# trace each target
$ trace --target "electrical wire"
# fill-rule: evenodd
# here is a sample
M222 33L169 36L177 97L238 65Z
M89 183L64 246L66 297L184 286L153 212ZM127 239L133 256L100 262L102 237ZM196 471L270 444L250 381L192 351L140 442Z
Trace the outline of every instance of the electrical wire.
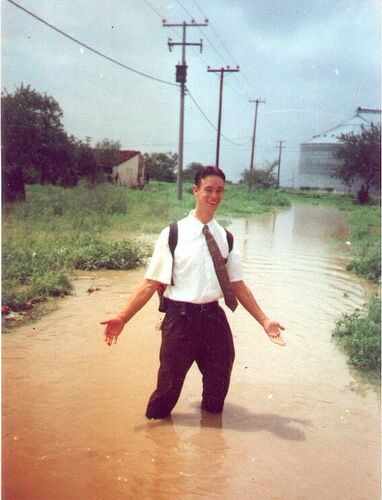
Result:
M217 127L213 124L201 108L195 99L190 92L188 86L187 88L187 92L191 99L192 100L199 111L210 125L217 131ZM221 136L227 141L234 145L238 146L242 146L247 144L251 141L247 141L243 143L237 143L228 138L221 132Z
M228 66L227 62L221 54L216 48L213 44L209 39L205 33L199 27L199 30L207 41L209 43L220 59L222 59ZM178 5L193 19L193 16L191 16L190 12L183 6L179 0L175 0Z
M108 56L75 38L53 25L43 19L15 2L14 0L7 0L13 5L47 26L65 37L87 49L92 52L109 61L123 68L149 79L168 85L172 86L179 87L179 85L175 83L166 81L150 75L135 69Z
M175 0L176 2L188 16L190 16L191 19L193 19L193 17L187 9L182 5L180 1L176 0Z
M163 15L153 6L146 0L143 0L146 5L152 10L163 20L165 19Z
M239 66L237 62L228 49L221 39L217 31L211 22L210 21L210 25L216 36L223 48L234 63L235 65ZM193 0L194 5L195 5L202 15L206 18L208 17L201 8L198 4L196 0ZM253 85L242 71L241 70L241 75L246 81L249 86L250 86L251 90L253 90ZM237 75L234 75L236 79L237 79Z
M221 60L222 60L228 65L225 59L206 35L199 26L199 30L210 45L217 54ZM162 15L160 11L153 6L148 0L144 0L144 3L159 17L163 20L166 18ZM242 100L248 101L249 96L245 97L234 87L227 82L226 81L227 86L239 96ZM209 65L195 48L191 46L190 48L193 53L202 60L202 61L206 66L210 66ZM193 17L189 11L182 5L180 1L176 0L177 3L190 18L193 19ZM175 30L172 26L172 31L178 36L182 36ZM234 76L238 83L241 88L242 86L238 79L235 73Z
M205 39L212 48L219 58L228 66L230 66L229 61L227 61L225 57L221 54L212 42L208 37L202 30L199 26L199 30L202 34ZM232 86L227 83L228 88L229 87L243 99L247 101L250 97L247 93L247 97L245 97L236 89ZM192 18L190 12L183 6L179 0L176 0L177 4ZM234 77L238 83L241 88L242 86L235 73ZM227 49L224 50L228 53L232 60L234 60L230 54ZM206 20L207 16L199 9ZM219 40L223 47L225 48L220 39ZM198 7L195 1L194 4ZM236 62L236 66L239 66ZM214 29L212 25L210 26Z
M209 124L217 131L217 128L210 120L193 97L188 88L187 87L187 91L195 105L199 111ZM164 16L155 8L152 6L148 0L144 0L144 3L158 16L163 20ZM228 138L222 133L221 134L222 137L229 142L235 145L240 146L248 144L250 141L243 143L237 143ZM193 18L188 10L182 5L180 1L175 0L178 5L182 8L191 19ZM208 66L204 59L200 55L200 54L195 51L192 46L191 49L197 56L201 58L204 63ZM238 93L241 98L246 99L240 94L239 94L235 88L229 85L228 85L231 89ZM221 58L222 57L219 53L215 50ZM200 28L200 30L205 37L205 35ZM212 42L208 42L212 45L213 46Z

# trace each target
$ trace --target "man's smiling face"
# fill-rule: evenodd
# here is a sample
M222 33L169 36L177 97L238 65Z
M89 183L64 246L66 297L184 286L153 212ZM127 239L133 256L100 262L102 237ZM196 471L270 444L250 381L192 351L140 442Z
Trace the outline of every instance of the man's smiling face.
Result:
M214 175L208 176L201 179L199 186L194 186L193 191L196 198L196 211L206 213L213 215L219 206L224 197L224 191L225 185L224 181L221 177Z

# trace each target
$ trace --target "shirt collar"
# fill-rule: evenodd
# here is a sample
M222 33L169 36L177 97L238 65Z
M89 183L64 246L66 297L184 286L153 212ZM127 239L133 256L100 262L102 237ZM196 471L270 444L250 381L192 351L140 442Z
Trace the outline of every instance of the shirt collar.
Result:
M198 234L202 232L204 225L200 220L195 217L195 210L191 210L188 216L188 218L192 226L191 230ZM215 219L213 219L207 224L210 230L212 230L216 224L216 223Z

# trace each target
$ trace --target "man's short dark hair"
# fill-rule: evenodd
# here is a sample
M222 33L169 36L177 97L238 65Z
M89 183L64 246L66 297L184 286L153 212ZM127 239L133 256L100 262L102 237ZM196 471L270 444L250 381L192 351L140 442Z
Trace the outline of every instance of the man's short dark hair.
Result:
M195 185L199 187L200 183L202 179L208 176L217 176L223 179L224 183L226 179L224 172L219 168L215 166L201 166L197 171L195 175L195 180L194 178Z

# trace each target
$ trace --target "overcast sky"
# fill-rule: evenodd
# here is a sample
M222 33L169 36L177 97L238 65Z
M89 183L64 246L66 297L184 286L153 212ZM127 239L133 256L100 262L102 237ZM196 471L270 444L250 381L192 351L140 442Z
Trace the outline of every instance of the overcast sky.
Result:
M214 69L240 66L239 73L225 73L224 84L220 164L230 180L238 180L242 171L249 166L255 106L248 100L265 99L267 103L259 105L256 142L255 163L259 166L278 157L278 141L284 141L281 165L281 184L290 186L293 172L297 175L300 143L352 117L358 106L380 108L380 0L83 0L14 0L19 4L62 31L123 64L168 83L162 83L134 73L95 54L58 33L16 7L7 0L2 0L2 87L12 92L22 83L54 97L63 109L65 130L80 139L90 136L93 145L104 138L120 141L123 149L134 149L142 152L177 151L179 128L179 90L175 85L175 67L181 60L181 47L176 46L170 53L167 44L168 37L181 42L181 28L162 27L162 18L171 23L209 20L208 27L187 27L187 42L198 42L203 38L203 53L196 47L187 47L188 85L191 96L186 96L184 166L194 161L215 164L219 90L219 75L207 71L207 65Z

